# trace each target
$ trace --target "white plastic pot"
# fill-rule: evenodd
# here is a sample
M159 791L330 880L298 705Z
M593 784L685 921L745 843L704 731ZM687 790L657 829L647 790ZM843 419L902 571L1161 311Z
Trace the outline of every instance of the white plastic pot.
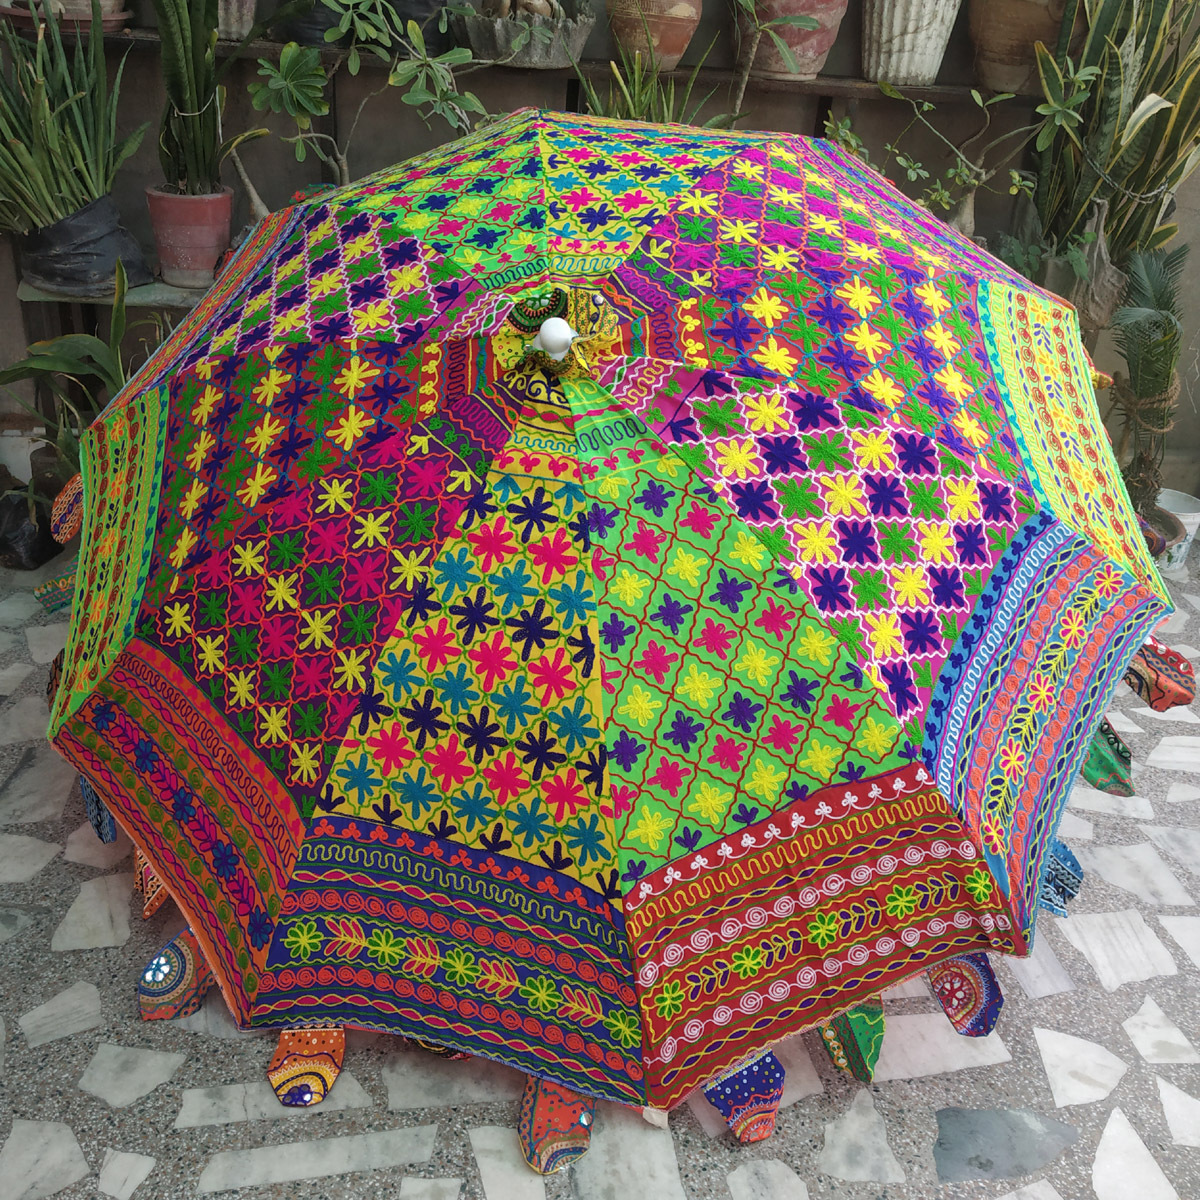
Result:
M1186 530L1186 535L1181 542L1170 548L1162 559L1162 564L1168 568L1182 566L1185 562L1200 525L1200 499L1191 495L1170 489L1162 489L1158 497L1158 505L1176 516Z
M863 20L863 71L866 79L900 85L915 86L932 84L936 79L960 5L962 0L865 0Z

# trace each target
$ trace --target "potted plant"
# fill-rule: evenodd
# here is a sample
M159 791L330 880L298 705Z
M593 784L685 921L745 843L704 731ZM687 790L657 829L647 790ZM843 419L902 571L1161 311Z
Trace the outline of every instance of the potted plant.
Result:
M1177 516L1160 503L1165 440L1172 427L1180 390L1177 370L1183 344L1180 283L1188 254L1187 245L1172 250L1133 251L1124 264L1128 281L1121 305L1113 316L1113 341L1127 368L1114 376L1110 397L1123 425L1116 452L1134 510L1167 538L1168 546L1183 539L1185 531ZM1195 503L1194 498L1180 495L1184 500Z
M1037 45L1039 76L1046 106L1057 106L1057 114L1036 141L1036 182L1025 240L1038 247L1044 281L1080 308L1086 329L1106 327L1120 298L1122 281L1108 270L1072 277L1063 258L1088 242L1088 258L1120 268L1131 251L1165 246L1178 228L1166 217L1176 189L1200 164L1200 44L1192 35L1200 18L1200 0L1166 0L1150 7L1127 0L1067 0L1055 52ZM1091 75L1089 86L1070 95L1069 76ZM1069 54L1072 38L1083 38L1077 59Z
M981 87L994 92L1009 92L1019 95L1037 95L1041 92L1035 50L1036 43L1053 44L1057 39L1068 0L968 0L969 33L975 49L975 75Z
M221 121L226 96L216 64L218 0L154 0L160 36L163 79L167 98L159 140L159 156L165 182L146 191L163 281L179 287L205 287L211 283L216 263L229 244L232 213L232 190L220 181L221 164L240 143L265 134L265 129L250 130L222 140Z
M120 60L110 90L100 26L78 37L72 54L65 49L57 20L45 9L34 39L21 38L7 22L0 27L0 42L8 61L8 71L0 71L0 228L16 235L23 278L38 287L79 297L111 294L117 261L123 261L132 284L148 283L151 278L138 244L121 225L110 192L117 170L136 150L147 127L143 125L122 139L116 136L116 116L125 59Z
M863 29L863 71L866 79L910 86L929 85L936 79L957 14L961 0L864 0Z
M480 10L468 4L450 6L452 25L460 43L466 43L476 60L523 69L562 69L578 61L596 20L593 0L494 0L483 0Z
M349 161L350 147L366 105L391 87L402 89L402 102L416 109L427 122L434 116L445 121L453 130L466 132L474 119L487 113L475 94L458 88L454 69L471 63L471 51L459 46L433 55L418 24L410 20L404 30L393 28L390 33L391 65L382 85L363 96L348 129L340 139L313 128L313 120L329 112L327 91L344 60L352 71L358 70L357 42L330 64L323 63L318 49L289 42L281 48L278 63L265 58L258 59L260 78L248 85L255 109L290 115L296 125L296 135L283 139L293 144L298 161L304 161L310 151L331 169L339 185L350 184L352 177ZM256 214L266 211L248 179L243 174ZM381 45L371 47L381 57L388 58Z
M618 49L632 59L639 53L648 61L652 56L662 71L672 71L677 65L696 31L702 12L702 0L608 0L608 11L612 37Z
M123 0L99 0L94 12L91 0L54 0L52 7L56 20L71 31L88 29L94 24L104 32L116 32L128 23L133 15L131 11L124 11ZM37 0L13 0L12 5L3 11L11 22L29 29L34 29L40 19Z
M218 14L217 31L219 40L240 41L248 36L253 27L257 0L218 0Z
M747 67L750 74L771 78L796 79L813 79L819 74L835 41L849 0L735 0L735 10L739 66Z

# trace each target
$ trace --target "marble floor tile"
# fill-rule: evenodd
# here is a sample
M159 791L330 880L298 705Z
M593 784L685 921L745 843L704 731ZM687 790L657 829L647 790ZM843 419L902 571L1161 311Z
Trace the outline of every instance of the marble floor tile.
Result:
M175 1129L190 1128L262 1120L292 1120L334 1112L373 1107L375 1102L349 1070L343 1070L325 1099L318 1105L310 1107L290 1107L281 1104L265 1078L252 1082L206 1087L186 1088L182 1094L180 1111L174 1123Z
M34 911L29 908L15 908L7 906L0 908L0 942L7 942L9 937L15 937L24 929L28 929L34 920Z
M589 1152L572 1167L574 1200L612 1200L636 1196L641 1200L688 1200L680 1178L674 1140L669 1132L653 1128L625 1105L598 1103ZM496 1199L487 1188L487 1200Z
M1200 1148L1200 1100L1160 1077L1155 1077L1165 1120L1174 1143L1179 1145Z
M1200 658L1200 648L1187 643L1168 642L1169 647L1190 661L1194 662Z
M101 1042L77 1083L80 1089L101 1099L114 1108L124 1108L140 1099L171 1078L187 1059L187 1054L128 1047Z
M1053 1030L1035 1027L1033 1031L1056 1107L1092 1103L1106 1098L1118 1084L1128 1069L1128 1064L1098 1043Z
M1155 628L1154 635L1161 640L1165 640L1182 631L1188 625L1190 614L1186 609L1177 606L1176 611L1163 619Z
M1154 820L1154 808L1149 800L1135 795L1126 797L1108 794L1083 784L1076 784L1072 790L1068 803L1070 808L1140 820Z
M102 1023L101 1000L99 990L92 983L80 981L22 1015L17 1021L31 1049L94 1028Z
M1182 803L1200 800L1200 787L1188 783L1174 782L1169 787L1167 795L1167 801L1173 803Z
M1184 735L1173 735L1162 738L1156 747L1150 753L1147 763L1150 767L1188 772L1193 774L1200 773L1200 736Z
M1063 1198L1055 1188L1046 1180L1039 1180L997 1198L997 1200L1063 1200Z
M1188 707L1177 706L1162 712L1149 708L1136 708L1131 710L1131 714L1140 720L1195 725L1200 724L1200 716Z
M702 1089L691 1094L686 1102L689 1109L696 1118L706 1136L711 1139L721 1136L728 1132L728 1125L722 1116L704 1095Z
M1093 845L1077 847L1077 856L1085 871L1092 870L1113 886L1132 893L1148 904L1162 906L1181 907L1194 906L1195 902L1152 845L1147 843L1132 845Z
M129 1200L138 1188L148 1177L156 1164L155 1158L139 1154L119 1151L108 1148L101 1165L97 1188L102 1195L112 1197L116 1200Z
M1200 917L1174 916L1165 916L1159 915L1158 919L1168 933L1183 949L1186 954L1196 966L1200 968Z
M50 663L65 646L70 624L64 621L47 625L27 627L25 631L30 654L35 663Z
M876 1109L869 1090L862 1088L857 1091L848 1109L839 1117L824 1125L824 1144L817 1162L817 1168L820 1172L848 1182L864 1182L903 1183L907 1176L888 1143L884 1119Z
M16 663L0 669L0 698L6 698L12 695L16 690L34 670L33 665L28 663Z
M44 610L40 602L29 592L17 592L0 602L0 627L10 629L24 627L32 617L40 615Z
M1179 1200L1179 1196L1119 1106L1112 1110L1096 1151L1091 1174L1093 1189L1098 1200Z
M1013 974L1021 988L1031 1000L1075 990L1075 986L1070 976L1062 965L1047 936L1043 933L1036 937L1031 955L1023 959L1004 955L1001 960Z
M928 999L933 997L926 979L923 975L918 975L882 992L881 999L885 1002L912 999Z
M910 1079L1010 1061L1011 1056L997 1032L981 1039L960 1036L940 1010L935 1013L889 1015L874 1078L875 1083L896 1079Z
M543 1179L530 1170L522 1155L515 1129L496 1126L486 1126L470 1129L469 1134L472 1151L479 1171L486 1200L545 1200L545 1185ZM578 1180L578 1172L594 1152L597 1127L593 1128L592 1149L572 1170L573 1182Z
M10 1134L0 1150L0 1179L3 1183L5 1197L14 1200L42 1200L85 1178L90 1172L90 1167L71 1128L62 1122L34 1121L17 1118L13 1122Z
M525 1075L500 1063L476 1057L458 1061L442 1058L417 1049L396 1049L385 1059L381 1069L383 1081L387 1088L389 1109L400 1110L519 1100L524 1090Z
M1079 1139L1076 1126L1024 1109L975 1109L948 1107L937 1111L939 1137L933 1151L939 1181L947 1184L982 1179L1010 1179L1026 1176L1054 1161Z
M1084 956L1095 971L1104 990L1111 992L1125 984L1177 973L1177 967L1170 953L1136 909L1112 913L1080 914L1065 919L1056 919L1057 926L1070 944Z
M64 856L66 860L99 869L110 870L125 859L133 850L132 842L122 830L118 829L116 839L110 843L101 842L89 821L84 821L67 839Z
M1191 1064L1200 1063L1200 1054L1174 1022L1166 1015L1152 997L1147 996L1140 1009L1121 1024L1140 1055L1147 1062L1154 1064Z
M61 852L62 847L30 836L0 833L0 884L24 883L30 880Z
M260 1029L250 1030L239 1030L219 989L212 989L196 1012L186 1017L178 1018L171 1023L171 1027L185 1029L191 1032L228 1040L271 1037L273 1031ZM348 1031L348 1046L352 1035L355 1031Z
M384 1170L428 1161L432 1155L437 1133L436 1124L302 1142L266 1145L250 1149L223 1151L212 1156L201 1173L197 1189L200 1194L321 1178L358 1172ZM369 1186L378 1187L375 1180Z
M78 774L47 742L23 752L14 770L0 789L0 825L25 824L59 819L69 796L77 785ZM6 714L0 714L0 744L4 744L3 732L6 726ZM38 737L45 738L44 726Z
M0 1078L3 1078L7 1045L7 1033L5 1024L3 1018L0 1016Z
M27 742L45 742L49 720L49 710L45 697L40 695L22 697L0 711L0 745L10 745ZM5 819L0 815L0 823Z
M1106 715L1107 720L1114 730L1119 733L1143 733L1144 729L1128 716L1121 712L1111 709Z
M1093 840L1094 823L1066 809L1062 814L1057 831L1057 835L1062 838L1075 841L1086 840Z
M399 1200L459 1200L464 1180L456 1178L438 1178L430 1179L407 1176L401 1181L399 1192Z
M1162 850L1194 874L1200 875L1200 829L1177 826L1143 826L1142 831Z
M809 1193L805 1184L790 1167L778 1159L768 1158L748 1162L738 1167L727 1176L727 1185L732 1200L809 1200Z
M51 950L56 952L122 946L130 936L130 904L134 878L132 874L118 874L99 877L82 883L78 894L52 936Z
M1186 600L1192 607L1198 611L1200 611L1200 596L1193 593L1183 592L1182 595L1184 600Z
M801 1035L797 1035L774 1046L773 1050L785 1070L784 1092L780 1102L780 1108L786 1108L806 1097L822 1093L824 1089Z

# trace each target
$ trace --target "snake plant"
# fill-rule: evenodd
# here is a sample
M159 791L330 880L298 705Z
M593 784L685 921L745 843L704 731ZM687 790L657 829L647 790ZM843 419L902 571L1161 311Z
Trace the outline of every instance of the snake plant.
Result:
M153 0L160 35L163 80L167 98L160 131L159 155L167 190L182 194L210 194L221 190L220 171L223 162L241 143L266 134L266 129L253 129L225 139L221 124L226 96L216 58L218 0Z
M9 67L0 73L0 230L22 234L51 225L110 192L117 169L137 149L146 128L145 124L122 139L116 136L116 114L125 59L118 65L111 90L108 85L98 6L93 0L93 25L68 53L50 7L33 6L39 22L33 39L20 36L9 22L0 23L0 44Z

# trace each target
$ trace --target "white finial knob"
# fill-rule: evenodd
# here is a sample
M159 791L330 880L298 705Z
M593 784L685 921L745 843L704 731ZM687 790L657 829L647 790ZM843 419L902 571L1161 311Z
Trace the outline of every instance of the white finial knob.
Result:
M566 320L559 317L551 317L543 321L533 344L538 349L544 352L553 360L560 361L565 358L571 347L573 341L578 335Z

